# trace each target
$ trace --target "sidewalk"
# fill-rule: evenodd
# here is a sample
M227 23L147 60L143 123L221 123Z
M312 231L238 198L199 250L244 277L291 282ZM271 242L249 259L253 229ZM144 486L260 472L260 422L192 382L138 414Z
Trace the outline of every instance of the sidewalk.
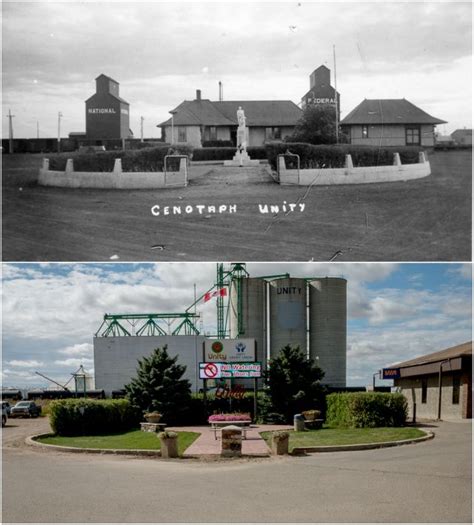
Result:
M210 426L198 426L196 427L187 427L171 428L166 430L174 430L196 432L201 434L197 440L189 447L183 455L183 457L198 456L213 456L211 455L219 456L221 452L221 442L220 437L216 440L213 431ZM270 456L270 451L265 441L261 437L259 433L265 431L288 430L293 428L288 425L250 425L247 431L247 438L242 440L242 455L253 456Z

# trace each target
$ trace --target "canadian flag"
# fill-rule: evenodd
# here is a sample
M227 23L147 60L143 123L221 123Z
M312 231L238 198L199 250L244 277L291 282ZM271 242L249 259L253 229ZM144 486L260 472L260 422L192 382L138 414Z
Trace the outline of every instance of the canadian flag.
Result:
M204 302L210 301L209 300L213 297L218 297L218 296L222 297L227 296L227 289L225 288L221 288L212 292L207 292L204 297Z

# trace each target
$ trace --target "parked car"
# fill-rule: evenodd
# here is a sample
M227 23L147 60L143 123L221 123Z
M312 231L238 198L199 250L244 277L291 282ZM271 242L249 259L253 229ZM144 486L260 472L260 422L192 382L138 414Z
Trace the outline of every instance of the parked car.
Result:
M9 402L7 401L2 401L2 411L5 407L7 414L7 416L10 416L11 408L11 406Z
M37 405L32 401L20 401L11 409L10 418L19 417L38 417L41 413L41 407Z
M3 402L2 405L2 427L4 427L6 425L8 418L7 410L6 409L3 405Z

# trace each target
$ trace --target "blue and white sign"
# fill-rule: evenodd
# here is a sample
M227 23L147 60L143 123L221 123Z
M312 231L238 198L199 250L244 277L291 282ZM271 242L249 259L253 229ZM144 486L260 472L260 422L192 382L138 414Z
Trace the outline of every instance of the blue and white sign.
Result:
M206 339L204 346L204 360L207 362L251 362L255 361L255 339Z

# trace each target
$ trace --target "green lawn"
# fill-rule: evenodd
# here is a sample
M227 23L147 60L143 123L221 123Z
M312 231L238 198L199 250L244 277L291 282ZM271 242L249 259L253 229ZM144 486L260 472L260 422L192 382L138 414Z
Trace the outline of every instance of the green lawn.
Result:
M140 430L134 430L129 432L107 435L83 436L72 437L52 436L38 439L39 442L47 444L84 448L119 449L137 449L160 450L160 441L155 433L148 432L144 432ZM180 455L195 441L200 434L193 432L178 432L178 451Z
M381 427L379 428L360 428L356 429L324 428L320 430L313 430L301 432L290 431L289 448L290 452L296 447L324 446L337 445L362 444L410 439L420 437L426 434L416 428L408 427L395 428L393 427ZM262 437L269 442L271 436L271 432L263 432Z

